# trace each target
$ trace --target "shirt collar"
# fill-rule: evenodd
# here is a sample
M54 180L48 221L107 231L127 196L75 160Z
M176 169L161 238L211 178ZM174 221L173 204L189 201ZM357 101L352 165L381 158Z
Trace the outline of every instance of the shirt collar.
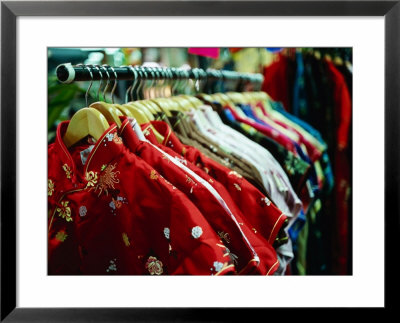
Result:
M84 177L89 171L100 172L118 155L122 152L124 146L122 140L117 133L117 128L116 124L112 124L103 134L95 144L87 159L86 163L84 166ZM69 178L75 178L77 175L75 163L70 153L62 139L66 131L70 121L62 121L57 128L57 132L55 144L58 155L63 165L62 167L67 174Z

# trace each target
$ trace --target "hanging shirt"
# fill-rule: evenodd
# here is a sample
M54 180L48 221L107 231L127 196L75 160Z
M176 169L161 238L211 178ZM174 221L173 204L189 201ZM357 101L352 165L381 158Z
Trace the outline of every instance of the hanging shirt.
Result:
M120 134L128 148L159 172L163 177L189 197L204 215L210 224L222 239L229 250L229 254L232 259L239 274L259 274L270 275L274 273L279 264L276 257L276 252L272 247L258 232L254 232L251 226L231 199L229 195L218 182L214 181L203 171L203 177L198 176L195 171L197 168L189 163L185 165L178 160L147 141L140 141L135 133L129 120L125 118L120 129Z
M62 140L70 121L59 123L56 141L48 147L48 274L74 275L78 274L91 275L166 275L190 274L195 275L215 275L235 273L234 265L223 243L194 204L181 192L176 189L151 167L127 149L118 135L116 124L112 125L95 143L85 139L68 149Z
M183 145L166 123L158 121L152 121L151 124L160 134L164 136L164 140L160 146L164 149L169 147L182 158L187 161L192 163L203 170L215 180L222 184L227 190L232 198L243 214L256 229L267 239L270 244L273 244L287 217L263 194L246 180L239 174L203 155L199 150L194 147ZM146 136L154 144L158 144L154 136ZM143 124L142 128L147 128L149 124ZM167 152L171 154L168 149Z

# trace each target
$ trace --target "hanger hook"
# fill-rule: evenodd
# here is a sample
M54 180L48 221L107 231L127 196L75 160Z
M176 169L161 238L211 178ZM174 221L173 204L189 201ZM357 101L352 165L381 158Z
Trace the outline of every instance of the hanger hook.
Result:
M114 93L117 86L117 73L116 73L114 68L110 66L109 68L113 71L115 79L114 85L111 92L112 104L114 104Z
M99 102L100 100L100 91L102 86L103 80L103 75L100 69L99 65L94 65L94 67L98 70L100 77L100 82L97 93L97 98Z
M90 68L87 66L83 64L77 64L77 66L82 66L84 68L88 69L89 73L90 73L91 79L89 86L85 94L86 107L87 105L88 107L88 94L92 86L93 82L93 74Z
M133 90L136 85L138 81L138 72L136 68L131 65L128 65L129 69L133 72L134 78L131 86L130 89L129 94L130 92L130 98L132 102L133 100ZM126 99L127 101L127 98Z
M107 75L107 82L105 87L103 91L103 96L105 103L106 101L106 94L105 94L109 86L110 82L110 75L106 67L110 66L106 64L103 64L101 67L103 68Z
M138 73L140 77L140 81L139 85L136 90L136 96L138 101L140 99L139 92L140 90L143 86L143 81L145 74L144 76L144 72L141 67L138 67Z

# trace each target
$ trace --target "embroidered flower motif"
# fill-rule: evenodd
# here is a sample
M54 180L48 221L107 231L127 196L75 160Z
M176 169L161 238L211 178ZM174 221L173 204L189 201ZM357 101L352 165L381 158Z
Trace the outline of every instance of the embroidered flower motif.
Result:
M187 175L186 176L186 182L191 184L191 183L195 184L195 181Z
M208 174L209 172L209 168L205 167L203 168L206 173Z
M96 193L98 189L99 191L98 197L99 196L104 192L108 195L108 190L112 188L112 189L116 189L115 188L114 184L119 183L119 178L118 180L117 175L121 172L117 171L114 171L116 167L116 163L113 165L108 165L104 170L99 177L99 179L97 185L93 188ZM97 183L97 173L95 173L95 182L93 180L93 183Z
M222 270L223 266L224 266L223 263L217 261L216 260L213 264L214 267L216 272L220 272L218 271Z
M233 184L238 191L241 191L241 187L236 183Z
M58 232L57 233L55 237L58 241L63 242L64 242L68 235L66 234L64 230L62 230Z
M143 130L143 134L146 136L148 136L150 134L150 130L149 132L148 128L147 128Z
M114 260L110 260L110 264L108 268L107 267L106 272L115 271L117 271L116 260L117 259L112 259Z
M184 146L182 149L181 155L182 153L182 156L185 156L186 152L186 148Z
M106 169L107 165L108 164L104 164L101 166L101 170L102 172Z
M191 233L193 237L193 238L197 239L201 236L203 232L201 227L199 226L195 226L197 227L193 227Z
M80 216L82 217L86 216L87 212L87 210L86 206L80 206L79 211Z
M130 245L130 243L128 235L126 233L122 233L122 238L124 243L128 248Z
M219 237L225 241L226 243L230 243L231 242L229 234L223 231L218 231L217 233Z
M267 197L263 197L262 199L261 197L261 202L268 206L270 206L271 202Z
M162 262L157 259L156 257L150 256L147 261L145 265L145 267L149 272L152 275L161 275L163 272L163 266Z
M164 232L164 236L167 237L165 238L169 240L170 238L170 229L166 227L165 227L163 231Z
M66 174L66 176L69 180L71 178L72 172L70 168L67 164L64 164L62 167Z
M108 135L107 133L105 137L109 140L107 141L112 141L114 138L114 134L111 133L108 133Z
M155 170L151 170L150 177L152 180L156 180L158 179L158 175L156 171Z
M71 216L71 210L69 206L68 207L69 201L62 201L61 203L61 207L58 207L56 210L56 211L61 218L65 218L67 222L72 221L73 221L72 217Z
M112 200L109 204L110 207L115 210L116 206L115 208L114 200Z
M235 171L231 171L230 170L229 175L233 175L238 178L242 178L242 175L241 175Z
M114 133L114 135L113 139L114 143L118 144L122 144L122 138L117 135L117 133Z
M48 181L48 196L52 196L52 195L54 191L54 183L50 178Z
M90 171L86 173L85 178L87 182L86 188L93 187L97 184L98 180L98 173L93 171Z

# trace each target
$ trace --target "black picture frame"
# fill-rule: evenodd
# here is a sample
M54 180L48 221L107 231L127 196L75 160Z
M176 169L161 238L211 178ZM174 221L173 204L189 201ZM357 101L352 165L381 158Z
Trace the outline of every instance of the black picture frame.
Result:
M16 166L17 162L16 149L16 113L16 72L17 40L16 19L20 16L383 16L385 20L385 151L384 159L385 169L384 185L385 189L385 310L392 309L390 290L398 286L398 274L391 274L396 268L389 265L389 260L394 259L398 253L396 240L390 240L399 235L399 155L400 87L400 1L264 1L103 1L94 3L90 1L2 1L1 6L1 321L8 322L83 322L87 321L110 322L145 321L236 321L244 310L255 320L265 316L267 309L243 308L73 308L16 308L17 293L16 288ZM293 312L283 308L274 310L283 319Z

